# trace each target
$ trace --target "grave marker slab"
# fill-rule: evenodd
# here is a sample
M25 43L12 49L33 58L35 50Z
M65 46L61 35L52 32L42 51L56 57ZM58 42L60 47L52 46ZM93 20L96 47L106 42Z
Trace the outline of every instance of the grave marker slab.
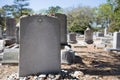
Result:
M86 29L84 35L85 33L84 39L86 43L91 44L93 43L93 31L89 28Z
M7 38L11 38L9 39L14 38L15 38L15 32L16 26L16 22L14 18L7 18L6 21L6 30Z
M30 16L21 18L20 23L20 61L19 72L19 76L27 76L32 74L45 73L56 73L60 71L60 25L58 19L54 17L52 17L41 15L32 15L34 16Z
M68 36L68 42L71 43L77 43L76 37L76 33L69 33Z
M113 38L113 48L116 49L120 49L120 32L115 32Z
M58 19L60 22L60 34L61 40L61 44L67 44L67 16L64 14L56 13L55 15Z
M3 64L4 64L8 63L6 64L11 63L18 63L19 61L19 57L18 59L19 55L18 57L19 53L19 49L5 49L4 52L2 63Z

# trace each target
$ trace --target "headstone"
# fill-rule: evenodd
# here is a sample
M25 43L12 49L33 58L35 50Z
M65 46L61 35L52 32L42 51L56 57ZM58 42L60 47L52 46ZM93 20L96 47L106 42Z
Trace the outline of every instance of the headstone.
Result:
M64 14L56 13L55 15L58 19L60 22L60 34L61 40L61 44L67 44L67 16Z
M97 37L104 37L104 33L102 32L97 32L96 35L97 33Z
M108 30L107 26L104 30L104 35L106 36L108 34Z
M92 44L93 42L93 31L89 28L87 28L84 33L85 34L84 37L84 41L88 44Z
M58 19L54 17L52 17L41 15L32 15L34 16L30 16L21 18L20 23L20 55L19 76L27 76L33 74L45 73L46 74L51 73L55 73L60 72L60 25Z
M65 51L67 50L64 51L63 49L61 52L61 63L66 64L70 64L74 63L75 56L75 52L71 50Z
M19 55L18 57L19 53L19 48L14 48L16 49L5 49L4 52L3 59L1 63L4 64L12 64L10 63L14 64L12 63L18 63L19 61Z
M120 32L115 32L113 38L113 48L116 49L120 49Z
M20 40L20 23L17 23L16 28L16 43L19 44Z
M68 36L68 42L71 43L77 43L76 37L76 33L69 33Z
M2 26L0 26L0 39L2 39L3 38L2 33Z
M0 60L4 59L3 58L4 52L3 53L5 46L5 41L4 40L0 40Z
M15 38L15 34L16 24L16 20L13 18L7 18L6 21L6 32L7 36L6 34L7 38L11 38L9 39L14 38Z

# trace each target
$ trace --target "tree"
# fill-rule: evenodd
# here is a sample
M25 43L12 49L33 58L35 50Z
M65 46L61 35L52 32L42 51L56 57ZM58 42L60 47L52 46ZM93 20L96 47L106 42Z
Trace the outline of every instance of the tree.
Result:
M2 29L5 25L5 22L4 24L5 18L4 19L5 16L5 12L1 7L0 9L0 26L2 26Z
M16 18L18 18L23 15L27 15L31 13L32 10L29 8L28 7L29 5L28 0L14 0L14 4L12 5L13 9L14 7L13 14Z
M52 6L50 7L49 8L47 11L48 14L52 14L59 13L63 13L63 11L61 7L57 6L56 7Z
M111 5L107 3L108 4L103 4L98 7L97 12L96 21L97 19L97 24L102 25L102 27L108 27L108 24L109 26L111 19L112 21L113 16L112 7Z
M74 32L78 32L83 34L85 29L86 29L91 22L91 25L94 21L94 9L89 7L78 7L76 8L72 8L72 9L67 11L67 19L68 27L69 31Z
M112 21L109 27L109 31L114 32L115 31L119 31L120 29L120 0L108 0L108 2L112 7L113 12L114 12Z

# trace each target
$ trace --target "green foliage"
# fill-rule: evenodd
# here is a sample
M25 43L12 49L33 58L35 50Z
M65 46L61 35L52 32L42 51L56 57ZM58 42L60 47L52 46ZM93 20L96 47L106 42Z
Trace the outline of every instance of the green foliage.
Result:
M109 25L112 18L113 13L112 8L112 6L110 4L106 3L107 4L103 4L98 7L96 11L97 13L96 17L96 21L98 25L102 25L102 27L108 27L108 23Z
M51 7L50 6L46 12L49 14L62 13L63 13L63 11L61 7L57 6L56 7L52 6Z
M23 15L27 15L31 13L32 10L29 8L28 7L29 5L28 0L14 0L14 5L12 5L14 9L13 14L14 16L19 18L19 17Z
M112 32L119 31L120 29L120 0L108 0L108 3L112 6L114 14L113 13L113 18L112 19L109 27L109 31Z
M1 7L0 9L0 27L1 25L3 29L5 25L5 12Z
M93 23L94 21L94 9L89 7L76 7L78 8L74 8L72 9L67 11L67 19L68 27L69 31L74 32L84 33L84 30L88 27L89 23Z

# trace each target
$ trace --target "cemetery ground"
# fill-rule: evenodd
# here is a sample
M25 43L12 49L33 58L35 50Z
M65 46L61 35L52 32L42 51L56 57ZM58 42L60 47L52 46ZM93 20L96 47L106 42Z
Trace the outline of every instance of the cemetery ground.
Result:
M72 45L72 49L77 52L75 54L75 59L73 64L61 64L61 70L67 75L65 76L61 76L60 79L65 80L71 80L69 79L74 80L72 79L77 80L120 80L120 55L119 53L111 52L107 52L104 50L104 46L103 48L96 48L94 44L84 46L80 46L77 44L70 44ZM0 80L7 80L7 79L11 74L18 73L18 65L20 64L3 64L5 65L0 65ZM33 78L30 79L30 78L27 80L37 80ZM47 78L46 78L42 80L47 80Z

